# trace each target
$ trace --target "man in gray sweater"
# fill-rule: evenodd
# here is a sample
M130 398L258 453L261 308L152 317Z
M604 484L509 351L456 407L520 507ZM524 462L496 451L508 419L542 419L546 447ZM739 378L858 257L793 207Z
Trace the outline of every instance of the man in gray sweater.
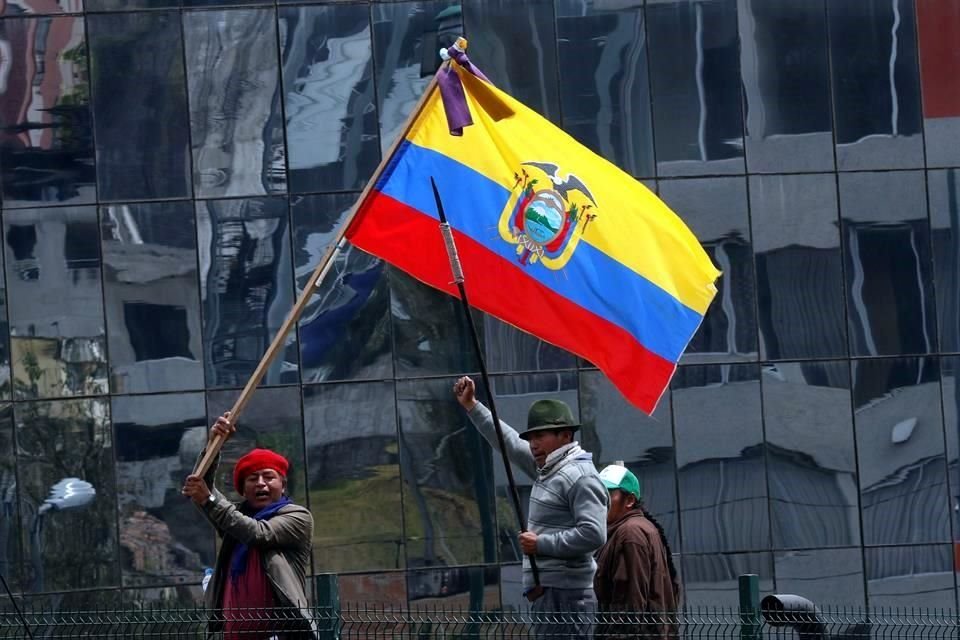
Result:
M534 480L528 511L528 531L519 535L519 542L524 554L536 556L542 589L536 589L528 558L523 561L523 582L525 594L534 613L553 612L571 614L564 624L536 625L537 637L592 637L596 598L592 587L596 566L593 553L606 542L606 521L608 493L592 461L592 454L581 449L573 436L578 427L567 404L556 400L539 400L529 409L527 429L522 435L501 420L507 454L512 464ZM475 383L468 377L462 377L454 385L454 393L473 423L491 446L498 450L498 442L492 416L489 410L475 399Z

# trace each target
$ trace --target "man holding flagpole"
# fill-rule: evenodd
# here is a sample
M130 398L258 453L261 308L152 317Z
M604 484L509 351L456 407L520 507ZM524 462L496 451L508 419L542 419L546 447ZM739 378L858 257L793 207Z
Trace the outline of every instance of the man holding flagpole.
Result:
M534 480L528 511L528 531L519 534L519 544L525 554L535 556L540 576L540 586L536 587L528 560L524 558L523 581L525 593L534 613L564 614L557 623L536 625L536 637L592 638L597 600L592 586L596 567L593 553L605 543L608 493L596 470L590 453L583 450L573 438L578 427L567 404L557 400L538 400L529 409L527 429L521 434L501 421L506 451L511 462ZM462 377L454 385L454 393L475 426L493 447L500 449L491 412L475 397L475 384L470 377Z

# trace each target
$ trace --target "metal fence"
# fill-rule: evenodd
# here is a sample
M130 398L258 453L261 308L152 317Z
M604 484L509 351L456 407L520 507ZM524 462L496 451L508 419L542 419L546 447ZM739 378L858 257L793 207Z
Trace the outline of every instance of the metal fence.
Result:
M234 612L236 630L230 638L271 639L318 638L325 640L372 638L446 639L609 638L728 640L879 640L959 638L960 618L956 611L874 609L746 611L735 609L691 609L669 614L539 614L499 611L475 612L448 608L402 609L356 604L330 608L312 608L305 619L288 610L247 610ZM208 633L209 613L202 609L152 609L148 610L108 610L77 612L24 611L0 613L0 639L52 638L223 638L223 633Z

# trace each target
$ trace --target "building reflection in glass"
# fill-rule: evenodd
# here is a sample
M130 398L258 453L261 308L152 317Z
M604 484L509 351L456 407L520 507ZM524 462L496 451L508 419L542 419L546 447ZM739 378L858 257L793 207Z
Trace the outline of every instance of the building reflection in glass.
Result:
M714 263L724 273L717 283L718 292L711 304L698 331L694 336L681 359L681 363L728 362L757 360L756 288L749 216L746 180L742 176L659 181L659 195L694 233Z
M496 521L493 476L489 447L470 422L452 394L453 379L435 379L397 383L397 406L400 428L400 459L405 515L405 531L408 568L446 566L496 562Z
M381 148L384 154L400 134L406 120L437 68L440 61L436 53L442 47L449 47L463 32L460 3L452 0L422 0L413 2L374 3L372 7L373 17L373 33Z
M20 555L19 538L20 522L18 504L14 440L13 406L9 404L0 405L0 573L14 591L20 591Z
M111 433L109 404L100 398L43 402L26 402L17 404L15 410L22 535L21 542L25 557L24 588L34 592L119 586L113 439ZM78 491L83 494L59 506L54 498ZM72 480L74 491L68 491Z
M866 571L868 604L872 607L922 607L926 609L956 609L957 603L954 582L954 563L951 545L926 545L922 546L911 546L868 548L864 550Z
M706 365L681 367L673 379L672 390L683 554L770 549L770 535L759 374L757 365Z
M735 608L738 604L738 579L741 574L755 574L759 576L759 588L761 593L769 593L773 591L773 579L774 571L772 555L767 552L754 553L694 555L684 554L682 558L683 594L684 601L701 606Z
M337 254L334 264L324 280L314 291L299 321L300 352L303 382L315 382L355 379L381 379L393 376L392 339L390 316L390 293L385 263L355 247L349 245ZM294 261L298 297L307 286L314 286L311 277L356 199L356 194L329 194L324 195L292 197L291 208Z
M682 0L653 0L648 2L646 11L657 165L658 176L744 173L744 137L740 71L739 66L738 5L737 0L709 0L694 2Z
M370 7L358 4L335 4L326 6L282 7L279 12L283 56L282 67L285 96L286 129L289 158L289 176L291 193L361 189L379 161L379 147L371 46Z
M859 505L848 362L817 362L779 363L763 367L763 402L773 542L774 549L800 549L856 545L860 543Z
M105 206L101 210L100 227L104 266L104 294L110 354L111 389L116 393L202 389L204 385L199 292L197 273L197 241L194 210L189 201Z
M563 108L563 128L580 142L634 176L654 176L654 168L650 89L647 61L647 42L642 0L615 3L608 9L600 3L585 3L578 0L561 0L557 5L558 66L561 80L561 104Z
M846 288L849 334L851 355L869 356L931 353L937 349L936 319L934 308L930 231L922 171L843 173L839 175L839 197L842 220L842 237L846 267Z
M750 176L749 184L753 247L755 253L761 358L769 360L847 356L847 344L844 314L843 269L835 176L831 174L814 175Z
M15 397L24 399L103 394L107 391L106 341L101 284L99 233L96 208L91 207L60 208L10 211L4 213L4 230L11 333L11 354Z
M189 67L188 80L193 153L194 189L196 197L260 195L286 191L286 173L276 39L276 15L272 9L234 10L225 11L201 11L184 13L185 52Z
M494 84L546 118L556 123L560 123L560 103L557 73L556 18L553 0L526 0L520 3L513 0L488 0L478 1L466 0L462 2L464 30L469 37L471 50L484 52L482 68ZM517 60L524 60L525 64L517 64Z
M816 603L830 608L865 605L864 585L863 553L860 547L853 548L821 549L779 552L775 554L774 561L778 592L797 594L815 601Z
M244 386L294 303L287 202L285 198L261 198L196 202L201 298L203 302L206 379L208 387ZM262 384L292 383L299 380L296 338L292 333L287 339L285 351L274 360L263 378Z
M414 610L419 609L428 610L437 607L466 611L488 611L500 609L500 569L496 566L478 567L456 567L414 570L407 573L407 590L409 605ZM472 631L469 623L463 625L463 633L468 634Z
M838 170L893 168L913 168L923 166L923 140L921 132L920 93L914 2L910 0L865 0L855 3L827 1L827 7Z
M893 358L854 361L852 365L856 432L864 545L912 544L950 541L950 529L944 432L941 415L939 362L934 358Z
M87 47L83 17L79 16L4 19L0 26L0 48L3 52L2 86L0 90L0 117L4 125L0 133L0 161L5 208L65 203L80 204L94 202L96 185ZM56 3L48 1L45 7L39 2L27 2L21 5L30 11L57 12ZM7 14L18 5L5 2Z
M740 65L742 72L746 113L746 160L749 171L802 171L833 170L834 162L826 19L824 0L781 0L774 2L748 0L738 4L740 43Z
M184 479L191 472L206 441L208 433L203 393L171 395L115 396L112 402L112 415L115 429L117 457L117 498L119 513L119 539L124 586L148 586L190 584L199 585L205 567L212 567L214 562L214 532L203 518L199 518L194 506L179 493ZM174 594L158 594L158 601Z
M303 396L306 451L309 467L307 480L311 509L322 524L315 527L313 552L314 568L318 573L402 569L406 563L403 532L404 506L399 488L401 480L394 387L392 382L310 385L305 387ZM369 509L370 496L377 496L376 509Z

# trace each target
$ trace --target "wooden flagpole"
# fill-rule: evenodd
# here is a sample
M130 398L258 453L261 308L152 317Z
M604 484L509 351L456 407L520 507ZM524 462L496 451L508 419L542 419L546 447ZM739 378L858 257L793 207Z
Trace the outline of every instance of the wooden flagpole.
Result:
M438 70L431 79L404 125L403 130L393 142L368 181L346 219L340 226L335 241L331 243L321 258L308 283L296 302L234 404L230 411L230 421L235 424L272 362L280 351L290 330L294 327L305 309L315 290L323 281L334 263L336 257L346 244L345 234L356 215L396 151L422 112L433 92L437 90L439 74L444 71L451 63L447 61L440 65ZM204 476L223 445L224 440L218 436L207 445L206 452L193 471L194 475Z

